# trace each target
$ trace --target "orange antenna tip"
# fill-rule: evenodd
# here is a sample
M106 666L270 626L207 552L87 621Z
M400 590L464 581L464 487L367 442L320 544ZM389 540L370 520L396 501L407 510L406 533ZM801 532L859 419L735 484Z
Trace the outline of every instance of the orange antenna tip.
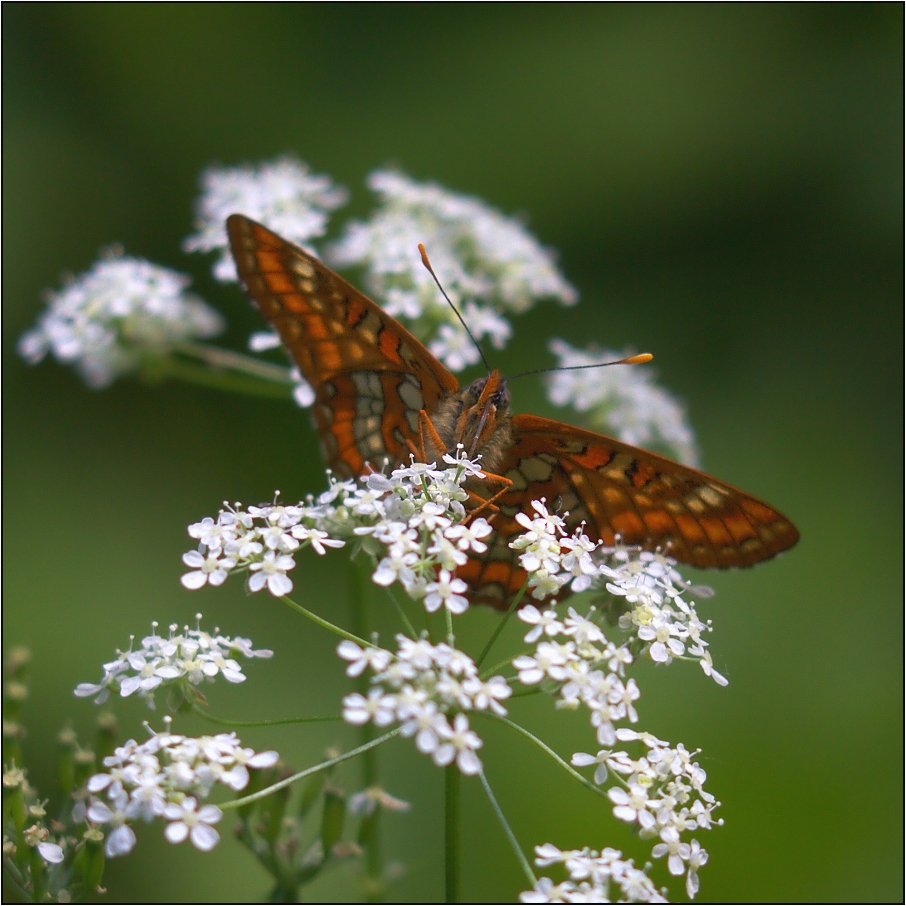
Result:
M423 264L427 269L433 273L424 243L418 243L418 248L420 252L421 258Z
M648 353L643 353L621 360L617 364L625 364L630 365L643 364L649 362L653 359L653 355Z

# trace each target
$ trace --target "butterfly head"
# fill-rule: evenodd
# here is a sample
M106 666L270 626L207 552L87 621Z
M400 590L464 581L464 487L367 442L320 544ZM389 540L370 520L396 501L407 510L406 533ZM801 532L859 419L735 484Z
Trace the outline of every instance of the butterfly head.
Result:
M463 443L470 456L481 454L489 468L488 457L500 444L503 435L509 436L510 408L510 392L496 368L487 376L476 380L466 388L462 396L462 406L456 426L456 443Z

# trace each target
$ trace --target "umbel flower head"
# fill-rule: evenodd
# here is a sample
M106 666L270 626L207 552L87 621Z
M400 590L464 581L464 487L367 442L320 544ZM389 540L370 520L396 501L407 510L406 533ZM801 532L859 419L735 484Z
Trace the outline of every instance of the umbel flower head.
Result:
M419 242L426 246L438 278L477 339L488 338L495 347L502 348L513 332L505 314L524 312L540 299L551 298L569 306L577 301L577 292L558 272L551 252L543 248L518 219L507 217L476 198L451 192L433 183L419 183L396 171L376 171L369 176L368 185L379 197L379 207L369 221L349 223L342 238L329 249L329 257L334 266L364 266L367 286L390 315L410 322L433 354L455 372L479 361L479 353L420 261Z
M479 517L465 525L467 494L462 485L471 477L482 476L478 462L469 460L461 448L455 455L445 454L443 466L413 462L388 474L372 473L356 481L337 482L330 476L330 490L295 506L276 504L241 509L239 505L221 511L216 521L210 517L189 527L189 535L199 540L199 549L183 555L184 563L195 569L181 578L184 587L195 590L207 583L219 585L233 572L249 571L248 590L254 592L265 588L276 597L290 593L294 585L287 574L295 565L295 552L309 545L322 555L327 547L341 547L349 541L358 541L375 559L374 583L386 587L398 582L412 598L421 601L429 613L444 608L455 614L467 610L466 584L452 575L457 565L465 564L470 552L486 551L484 540L492 531L487 521Z
M225 229L227 216L238 211L267 225L295 243L308 246L311 240L325 235L330 212L346 203L349 194L328 176L312 173L307 165L291 154L259 166L211 167L202 174L203 191L197 204L196 232L183 243L184 251L219 252L213 271L216 278L222 281L237 281L237 276Z
M62 290L48 294L47 307L35 327L20 338L18 348L21 355L34 365L50 352L60 362L74 365L89 386L99 388L107 386L120 375L137 371L146 360L163 357L178 344L189 340L210 338L222 332L225 324L220 314L198 298L185 291L190 281L188 277L138 258L125 256L117 251L110 251L87 272L69 280Z
M108 857L123 856L134 848L136 839L131 825L139 820L150 821L162 817L168 824L164 836L173 844L189 839L196 848L203 851L211 850L219 842L219 834L213 825L220 821L223 812L214 805L199 806L210 794L216 783L235 791L243 790L249 784L249 769L269 768L276 764L279 756L275 751L256 753L252 748L243 747L235 733L194 738L167 732L153 733L142 745L131 739L103 761L109 771L93 775L87 783L88 804L79 803L77 818L106 829L105 852Z
M219 674L230 683L242 683L246 678L236 657L240 655L249 658L270 658L274 652L265 649L254 650L250 639L222 636L216 628L213 634L187 627L180 633L176 624L170 625L168 638L157 635L155 621L152 634L142 639L140 647L119 653L115 660L104 665L104 677L97 684L83 683L74 690L78 697L95 697L96 704L104 704L112 691L125 698L135 694L153 708L155 692L167 689L179 689L187 701L194 701L198 696L196 689L204 681L213 681Z

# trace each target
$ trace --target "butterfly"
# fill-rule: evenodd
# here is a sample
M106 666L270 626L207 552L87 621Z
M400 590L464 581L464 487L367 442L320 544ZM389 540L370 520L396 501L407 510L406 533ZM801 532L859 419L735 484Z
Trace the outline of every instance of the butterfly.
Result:
M599 434L542 417L509 414L510 391L496 370L465 387L404 327L318 259L247 217L234 213L226 223L239 277L265 318L275 327L301 372L314 389L313 419L327 464L340 478L356 478L371 466L408 464L411 450L418 450L427 462L464 443L471 459L480 453L482 470L498 478L498 489L477 485L479 499L493 500L493 533L486 552L472 555L456 574L468 584L472 601L504 608L527 578L508 542L525 530L515 519L522 512L534 517L530 502L544 498L564 516L569 532L584 522L586 535L607 545L619 542L665 552L677 560L698 567L747 567L793 547L800 536L790 520L763 502L700 471Z

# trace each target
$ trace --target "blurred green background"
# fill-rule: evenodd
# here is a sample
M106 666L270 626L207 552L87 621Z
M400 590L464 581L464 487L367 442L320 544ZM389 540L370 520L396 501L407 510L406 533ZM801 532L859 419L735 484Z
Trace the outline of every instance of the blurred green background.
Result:
M97 709L70 693L151 622L191 622L193 614L277 652L271 662L253 662L244 687L210 686L211 710L235 718L335 713L341 673L330 638L264 595L246 598L239 582L190 594L178 584L187 523L216 512L223 498L257 503L278 488L293 501L325 482L308 418L288 403L239 398L174 383L152 389L129 380L95 393L54 362L28 368L14 352L15 341L39 313L41 290L87 268L107 243L193 275L197 291L228 314L234 347L258 324L239 291L214 284L207 259L181 254L202 167L261 161L289 151L353 189L352 213L370 210L364 175L387 163L526 216L583 295L576 310L543 305L516 324L516 340L496 361L505 373L551 364L548 337L652 351L662 383L686 401L708 471L769 501L796 520L803 541L786 556L750 571L689 576L718 590L701 610L716 623L711 650L731 685L721 690L692 666L640 670L642 727L698 748L727 826L700 837L712 856L701 877L704 901L893 901L902 899L902 5L896 4L611 5L599 4L3 4L4 478L5 644L29 644L35 653L28 744L38 787L50 789L55 733L69 719L87 735ZM492 727L483 752L488 776L524 845L615 846L642 858L650 850L520 738ZM211 855L167 844L156 827L141 829L137 853L108 866L109 901L239 901L263 897L267 878L230 838ZM389 792L414 802L412 813L387 819L387 850L410 869L393 896L414 901L441 899L441 774L407 741L395 741L382 754ZM464 898L508 901L525 885L476 782L465 782ZM299 601L346 620L344 554L305 558L295 572ZM296 769L318 761L325 746L354 740L335 724L312 730L249 731L242 738L258 748L276 747ZM554 713L547 701L513 709L566 755L595 746L584 717ZM355 882L337 873L305 891L316 902L357 898ZM537 381L515 388L515 410L554 415ZM118 707L123 737L139 733L148 710L131 700ZM475 647L491 625L491 613L472 612L465 635ZM351 792L358 789L355 769L341 775Z

